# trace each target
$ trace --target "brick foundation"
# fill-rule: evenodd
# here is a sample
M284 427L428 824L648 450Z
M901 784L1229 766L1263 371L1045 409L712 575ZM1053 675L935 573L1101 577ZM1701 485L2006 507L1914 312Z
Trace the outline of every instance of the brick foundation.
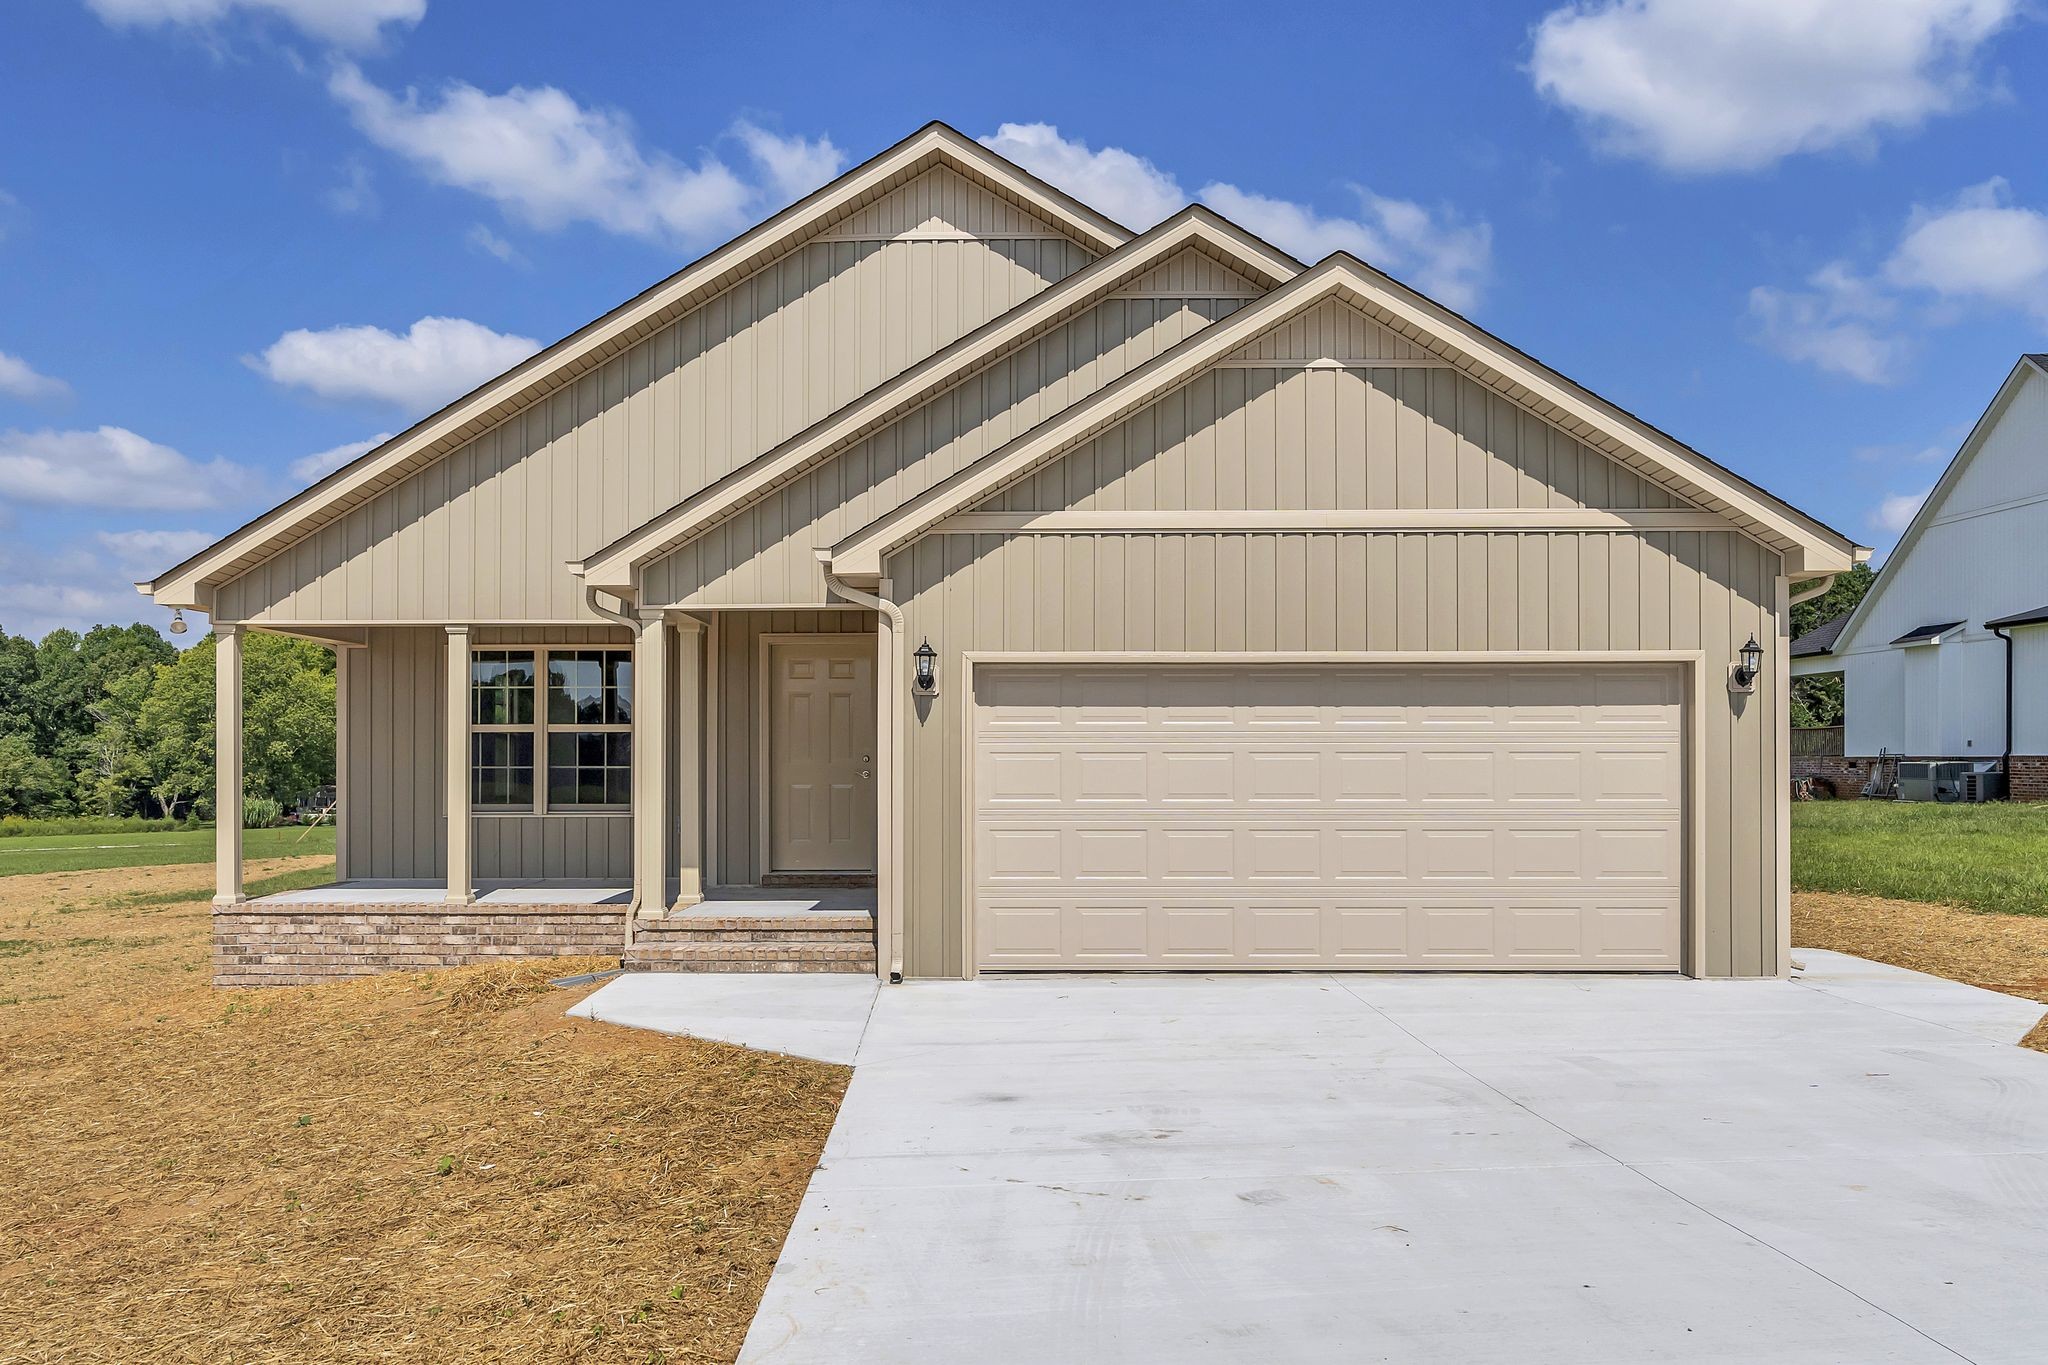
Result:
M683 913L639 923L624 964L628 970L682 971L874 973L877 963L873 916L863 911L843 913L757 914L709 916Z
M624 948L624 908L614 905L500 905L460 910L436 903L381 905L286 903L270 906L251 904L213 912L213 981L218 986L273 986L313 984L394 971L435 969L499 960L578 956L620 956Z
M1839 799L1856 799L1876 768L1878 760L1874 757L1849 758L1834 756L1795 756L1790 763L1793 778L1816 777L1833 781ZM2022 802L2048 801L2048 755L2014 755L2011 761L2009 788L2011 800ZM1918 761L1930 758L1940 761L1981 761L1982 756L1964 760L1943 760L1941 756L1907 755L1905 761Z

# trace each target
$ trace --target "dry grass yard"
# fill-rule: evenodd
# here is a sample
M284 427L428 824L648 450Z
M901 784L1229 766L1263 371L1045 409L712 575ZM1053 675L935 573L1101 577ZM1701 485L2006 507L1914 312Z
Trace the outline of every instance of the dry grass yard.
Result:
M1801 891L1793 897L1792 935L1795 948L1813 947L1835 950L2048 1003L2048 918L2039 915L2006 914L1849 894ZM2025 1039L2024 1046L2048 1052L2048 1018Z
M0 877L0 1145L9 1167L0 1195L0 1359L8 1362L271 1361L730 1361L738 1347L831 1122L848 1073L825 1065L562 1019L578 993L547 987L546 978L604 965L590 960L464 969L309 988L223 992L206 985L208 865ZM318 858L251 864L251 879L318 868Z

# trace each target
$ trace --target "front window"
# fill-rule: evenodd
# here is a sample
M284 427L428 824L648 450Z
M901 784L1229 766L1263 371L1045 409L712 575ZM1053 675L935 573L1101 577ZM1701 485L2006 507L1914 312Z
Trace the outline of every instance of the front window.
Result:
M630 803L632 675L630 650L568 649L486 649L473 652L471 678L471 795L477 810L531 812L623 808ZM544 777L537 782L536 759L545 761Z

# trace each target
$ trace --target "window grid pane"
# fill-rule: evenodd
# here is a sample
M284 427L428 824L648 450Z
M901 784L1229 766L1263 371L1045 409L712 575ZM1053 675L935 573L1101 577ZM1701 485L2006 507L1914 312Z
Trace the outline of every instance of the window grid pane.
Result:
M595 731L555 730L548 735L548 807L561 808L630 804L631 733Z
M532 807L534 787L534 741L531 733L515 731L489 731L472 733L471 756L471 795L473 805L480 808Z
M594 649L551 651L548 655L547 718L551 726L623 725L631 722L632 681L631 651Z
M529 650L484 650L472 654L471 677L471 723L477 725L531 725L534 721L534 653Z

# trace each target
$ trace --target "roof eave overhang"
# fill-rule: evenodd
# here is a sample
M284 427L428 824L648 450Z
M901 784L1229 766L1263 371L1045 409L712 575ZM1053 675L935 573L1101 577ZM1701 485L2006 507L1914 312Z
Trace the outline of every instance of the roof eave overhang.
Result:
M1056 456L1176 387L1276 323L1329 297L1343 298L1398 333L1444 356L1449 363L1593 447L1649 474L1780 553L1787 575L1809 576L1846 570L1868 556L1868 550L1514 349L1450 311L1340 252L1253 305L1210 327L832 547L831 568L839 575L879 574L886 556L923 534L943 516L990 496L1031 466Z
M684 311L777 258L843 216L943 162L1046 219L1098 254L1113 251L1131 238L1132 232L947 126L934 122L567 337L452 403L138 588L162 606L204 610L210 584L238 575L299 538L309 523L316 527L363 501L654 331L672 314Z

